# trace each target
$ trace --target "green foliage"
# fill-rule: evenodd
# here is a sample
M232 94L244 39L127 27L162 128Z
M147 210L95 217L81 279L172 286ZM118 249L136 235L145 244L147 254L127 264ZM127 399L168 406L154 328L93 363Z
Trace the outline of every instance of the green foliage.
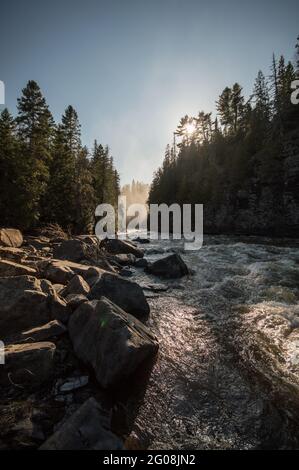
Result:
M18 115L15 121L6 109L0 115L0 206L1 214L0 225L8 225L25 229L29 229L47 223L58 224L62 227L77 233L90 232L94 224L94 212L97 204L104 202L116 205L119 192L119 178L108 149L101 146L103 158L100 163L96 163L94 153L91 159L88 150L81 143L81 128L76 110L71 106L67 107L60 123L56 126L39 87L35 81L29 81L18 101Z
M254 193L256 198L262 192L263 186L268 186L274 195L278 191L283 191L284 158L283 143L288 132L298 129L299 115L299 107L291 104L291 82L297 76L292 62L285 63L283 56L277 61L273 55L270 78L269 82L260 70L255 81L252 95L246 103L241 86L237 83L224 89L216 102L217 116L213 122L211 113L200 112L197 117L185 115L181 120L175 134L180 138L178 155L174 144L172 149L167 145L163 163L154 175L149 196L149 203L204 203L213 208L214 213L224 204L228 205L227 200L237 202L238 192ZM190 122L195 126L191 133ZM296 47L299 55L299 41ZM297 55L297 70L299 64Z

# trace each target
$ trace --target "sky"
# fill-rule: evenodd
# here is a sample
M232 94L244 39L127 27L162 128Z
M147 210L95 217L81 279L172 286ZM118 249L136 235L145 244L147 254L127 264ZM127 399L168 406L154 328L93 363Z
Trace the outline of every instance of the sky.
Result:
M16 101L27 81L32 79L38 82L56 121L60 120L65 109L70 103L77 110L82 127L82 144L92 147L93 139L109 146L124 185L133 179L150 183L154 172L161 163L166 145L173 140L173 131L184 114L196 115L200 109L209 112L215 110L215 101L224 88L237 81L242 85L246 96L251 93L254 80L260 68L268 75L273 52L284 55L288 59L293 59L296 38L299 34L299 0L253 0L249 2L232 0L56 0L47 1L35 0L0 0L0 78L6 85L6 104L12 113L16 114Z

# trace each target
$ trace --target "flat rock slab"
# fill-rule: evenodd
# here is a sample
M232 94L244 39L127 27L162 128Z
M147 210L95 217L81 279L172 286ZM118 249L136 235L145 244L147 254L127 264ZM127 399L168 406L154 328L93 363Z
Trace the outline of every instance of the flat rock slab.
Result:
M22 249L14 247L1 247L0 245L0 259L4 259L12 261L19 262L27 255L26 251Z
M119 450L123 449L123 445L119 438L110 431L106 426L106 420L103 416L103 412L100 406L95 399L90 398L62 425L60 429L45 442L40 448L40 450Z
M34 268L11 261L7 260L1 260L0 258L0 277L7 277L25 275L36 275L36 271Z
M94 369L98 381L103 387L107 387L132 374L141 363L150 356L154 356L158 349L158 343L156 338L145 325L135 318L122 310L104 297L100 300L83 303L72 315L69 322L69 332L75 352L79 359Z
M15 229L3 228L4 229L0 229L0 246L14 247L18 248L22 245L23 241L23 237L21 232L19 230Z
M47 340L53 338L58 337L67 332L67 327L61 322L57 320L53 320L46 324L23 332L17 337L14 340L15 343L35 342L39 342Z
M111 273L104 273L93 286L89 295L90 300L98 299L102 296L106 297L122 309L140 319L148 316L150 312L150 308L141 287L136 283Z
M52 342L38 342L36 343L10 345L5 348L5 364L0 367L0 383L3 385L14 385L17 387L21 387L27 385L38 385L50 379L53 368L54 355L56 347Z

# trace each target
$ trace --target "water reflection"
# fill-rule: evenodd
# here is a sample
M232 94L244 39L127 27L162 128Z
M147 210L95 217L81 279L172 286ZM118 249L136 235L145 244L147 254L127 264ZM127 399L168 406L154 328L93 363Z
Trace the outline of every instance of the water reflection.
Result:
M277 244L270 240L250 239L251 243L225 237L209 237L200 251L183 254L184 259L195 274L179 281L167 281L168 290L157 288L149 300L151 307L150 327L154 330L160 341L159 357L147 381L142 385L142 399L125 402L134 417L133 430L142 447L176 449L237 448L293 447L297 445L298 432L296 428L299 405L291 408L283 398L288 393L281 383L284 374L287 384L287 377L298 372L297 350L299 342L298 328L299 324L299 282L298 248L281 241ZM155 241L146 246L147 259L154 260L174 250L182 251L181 242ZM137 268L134 275L137 280L145 285L166 283L145 273ZM275 382L276 395L272 395L270 384L275 376L279 376L279 381ZM261 350L265 356L257 358Z

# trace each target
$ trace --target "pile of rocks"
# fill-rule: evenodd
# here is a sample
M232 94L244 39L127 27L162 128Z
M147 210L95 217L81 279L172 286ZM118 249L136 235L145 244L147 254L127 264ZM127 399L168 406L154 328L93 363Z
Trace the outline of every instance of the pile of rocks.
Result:
M145 323L150 314L150 308L142 287L128 279L131 267L144 268L151 274L167 278L184 276L189 271L179 255L175 254L150 264L144 257L144 250L134 243L118 239L99 242L95 236L80 236L70 239L65 236L44 235L24 237L18 229L0 229L0 323L1 339L5 346L5 362L0 368L0 448L18 448L67 449L119 449L123 447L122 440L111 431L108 401L110 393L106 392L133 375L145 360L153 360L158 350L158 340Z
M0 447L18 448L26 446L48 449L61 448L118 449L122 447L122 441L112 433L108 419L98 400L98 395L105 396L105 390L132 375L144 361L155 356L158 350L157 339L144 323L150 313L150 309L142 289L138 284L122 277L119 273L123 266L143 256L142 251L133 244L118 240L109 241L100 246L95 237L77 237L73 239L51 239L44 236L24 238L18 230L2 229L0 233L0 324L1 338L5 346L5 363L0 366L0 409L2 420L8 420L6 410L18 407L15 418L0 425ZM60 404L58 416L53 412L53 402ZM79 398L74 397L78 390Z

